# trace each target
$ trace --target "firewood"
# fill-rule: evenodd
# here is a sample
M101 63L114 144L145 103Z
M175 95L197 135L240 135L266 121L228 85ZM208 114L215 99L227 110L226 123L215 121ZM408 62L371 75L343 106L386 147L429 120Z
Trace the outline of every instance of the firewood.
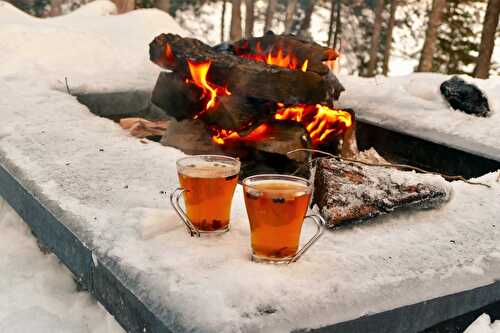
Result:
M267 32L263 37L255 37L244 39L237 41L232 44L235 55L262 54L270 53L275 54L280 50L286 54L290 53L298 59L299 64L303 64L307 59L308 63L307 70L323 75L328 74L329 68L322 63L325 61L332 61L337 59L339 54L335 49L322 46L312 41L302 39L292 34L282 35L277 35L271 32Z
M189 84L173 73L161 72L153 90L151 99L154 104L164 110L166 114L173 117L178 120L189 119L193 118L197 113L204 109L204 105L201 99L203 93L202 89L193 84Z
M243 58L227 52L220 52L196 39L182 37L172 34L160 34L150 44L150 60L160 66L173 71L183 78L190 78L190 73L188 61L195 62L210 61L211 65L208 75L208 80L218 86L225 87L234 94L268 100L275 102L281 102L289 105L301 103L311 104L315 103L330 102L339 94L340 85L327 78L328 74L323 76L311 71L292 70Z
M308 133L302 124L293 121L283 120L279 121L273 120L266 123L268 129L262 139L258 140L253 140L246 142L246 145L260 151L285 155L290 151L295 149L306 148L306 149L311 147L311 142ZM292 159L299 162L305 162L311 154L304 152L289 157Z
M193 119L187 119L180 121L171 121L160 142L162 145L177 148L185 153L194 155L199 154L224 154L222 146L212 142L211 137L212 135L203 122Z
M250 98L234 95L218 97L216 108L202 114L200 118L202 120L208 125L218 128L240 132L252 128L254 128L271 119L275 112L276 104Z
M327 222L327 227L333 227L348 222L361 221L391 212L398 208L422 205L427 207L430 205L443 202L449 198L448 184L444 181L430 180L431 175L420 175L416 173L340 161L336 159L323 158L318 161L315 177L315 186L313 203L318 205L320 212Z

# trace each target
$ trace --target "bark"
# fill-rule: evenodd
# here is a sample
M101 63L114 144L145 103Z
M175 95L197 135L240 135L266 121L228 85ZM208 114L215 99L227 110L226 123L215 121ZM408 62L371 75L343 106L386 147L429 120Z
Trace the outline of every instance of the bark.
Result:
M378 53L380 41L380 37L382 21L382 14L384 7L384 0L378 0L375 10L375 19L372 34L372 38L370 50L370 57L367 69L367 76L370 77L376 75L376 70L378 57Z
M476 67L474 71L474 76L479 78L486 79L488 78L492 55L495 44L495 36L499 21L500 7L500 0L489 0L484 20L481 41Z
M294 13L295 13L298 0L288 0L287 3L285 21L285 34L289 34L290 33L292 29Z
M386 33L386 40L384 53L383 66L383 73L386 77L387 76L389 71L389 62L391 53L392 43L392 39L393 31L395 24L395 14L398 3L397 0L391 0L390 3L390 16Z
M432 67L433 57L435 51L437 36L438 28L441 23L443 15L444 10L446 6L446 0L434 0L433 2L432 9L429 20L426 33L426 37L423 48L421 54L420 61L417 70L419 72L428 72L432 71Z
M245 4L246 4L245 28L245 38L249 38L253 36L254 24L254 14L255 0L246 0Z
M62 0L51 0L50 3L51 7L49 15L50 16L52 17L61 15L62 13L61 4L62 6Z
M154 7L166 12L169 13L170 9L170 0L154 0Z
M232 13L231 17L230 36L230 40L234 41L242 38L241 16L241 0L232 0Z
M268 6L266 12L264 29L263 33L265 34L267 32L272 29L272 26L274 15L276 8L277 4L277 0L268 0Z
M335 49L337 49L337 45L339 44L339 40L342 33L341 11L341 0L337 0L337 6L336 21L335 36L334 34L333 47Z
M328 37L327 42L327 46L330 46L331 44L332 39L333 35L333 27L335 15L336 0L331 0L330 16L329 25Z
M221 30L220 28L221 34L221 42L224 42L225 38L225 17L227 0L223 0L221 18Z
M314 12L314 8L317 1L318 0L309 0L309 3L307 7L305 12L305 16L303 20L299 31L299 35L305 37L309 36L308 35L311 22L312 13Z

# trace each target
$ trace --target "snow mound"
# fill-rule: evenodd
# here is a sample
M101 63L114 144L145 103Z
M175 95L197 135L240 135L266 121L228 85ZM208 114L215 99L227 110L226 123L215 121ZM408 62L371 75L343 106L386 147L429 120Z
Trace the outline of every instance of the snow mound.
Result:
M485 313L484 313L476 319L464 332L465 333L500 333L500 321L496 321L492 323L489 315Z
M97 1L84 6L74 13L51 19L37 19L30 17L8 4L0 1L0 51L0 80L12 81L31 80L45 83L52 87L62 91L66 91L65 78L73 92L115 90L151 89L161 69L149 61L148 45L155 36L164 32L186 35L185 31L165 12L155 9L136 10L123 15L107 15L115 9L109 1Z
M4 25L11 23L25 23L35 21L39 19L31 16L17 8L9 3L4 1L0 1L0 22L2 22L2 26L0 26L0 30Z

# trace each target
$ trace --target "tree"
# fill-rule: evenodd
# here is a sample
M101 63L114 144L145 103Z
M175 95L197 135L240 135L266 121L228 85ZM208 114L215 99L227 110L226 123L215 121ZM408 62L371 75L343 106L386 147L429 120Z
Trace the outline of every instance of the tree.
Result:
M296 8L298 1L299 0L288 0L287 3L285 18L285 33L290 33L292 29L293 23L293 19Z
M120 14L126 13L135 9L135 1L133 0L115 0L112 2L114 2L117 8L117 13Z
M484 20L480 46L479 50L479 54L474 72L474 76L483 79L487 79L489 75L489 71L491 63L491 59L495 43L495 36L499 21L500 9L500 0L489 0Z
M331 0L330 14L329 25L328 37L327 42L327 46L330 46L331 44L332 39L333 35L333 26L335 14L335 9L336 1L338 0Z
M306 8L305 13L304 19L302 21L299 31L299 35L303 37L308 37L312 14L314 12L314 8L316 4L317 0L309 0L309 2Z
M237 40L242 38L241 17L241 0L232 0L232 12L231 16L230 35L230 40L233 41Z
M221 30L220 28L221 34L221 42L224 42L225 38L225 16L227 4L227 0L223 0L222 6L221 21Z
M480 4L484 4L482 0L448 0L439 29L435 51L433 57L432 71L450 74L467 74L472 75L473 68L477 61L477 54L479 53L480 35L480 28L476 22L482 11Z
M168 13L170 12L170 0L154 0L154 7L164 11Z
M254 22L254 14L255 0L246 0L245 5L246 5L245 24L245 38L249 38L253 36Z
M336 25L334 37L333 42L333 48L335 48L336 50L338 43L339 45L339 41L342 31L341 12L341 0L337 0L337 4L336 21Z
M427 72L432 71L433 58L436 46L438 28L441 23L443 15L444 10L446 6L446 0L433 0L432 8L426 32L426 36L423 48L421 54L420 61L417 70L419 72Z
M398 0L390 0L390 15L386 33L386 37L384 53L383 64L383 75L387 76L389 71L389 61L391 53L392 43L392 39L393 31L395 24L395 14L398 3Z
M272 29L272 24L277 4L277 0L268 0L268 4L266 12L264 28L263 34L264 33Z
M375 19L372 32L372 37L371 42L369 63L367 69L367 76L374 76L378 58L378 53L380 41L380 37L382 21L382 14L384 7L384 0L378 0L375 9Z

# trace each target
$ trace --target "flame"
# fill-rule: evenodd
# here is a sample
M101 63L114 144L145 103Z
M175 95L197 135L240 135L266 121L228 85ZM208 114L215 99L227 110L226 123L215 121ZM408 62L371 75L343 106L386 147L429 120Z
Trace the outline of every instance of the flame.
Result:
M202 98L207 98L208 100L205 106L205 110L199 113L197 117L202 113L211 109L216 106L216 102L217 96L227 96L231 95L230 91L224 87L220 87L216 85L212 84L207 81L208 72L211 65L211 61L209 60L201 62L195 62L188 59L188 64L191 76L192 81L199 87L203 89L203 93Z
M287 119L299 122L304 125L310 136L314 146L325 143L331 134L340 135L348 128L352 126L352 121L350 113L342 110L336 110L324 105L317 104L315 105L298 105L289 107L285 107L279 104L279 108L274 118L278 120L283 120Z
M164 50L167 61L172 62L173 62L175 58L171 47L169 43L167 43Z
M300 60L290 51L285 52L283 48L279 47L275 50L271 50L267 53L262 49L261 44L257 41L255 48L255 53L243 53L248 50L244 47L242 53L238 54L241 57L249 59L256 61L264 62L267 64L287 68L292 70L296 70L300 69L304 72L307 71L308 65L308 58L300 66L299 64Z
M262 124L256 128L246 136L241 136L236 132L230 130L220 129L211 129L216 133L212 136L212 140L216 143L221 145L231 141L238 141L242 142L249 141L258 141L266 137L270 129L270 127L266 124Z

